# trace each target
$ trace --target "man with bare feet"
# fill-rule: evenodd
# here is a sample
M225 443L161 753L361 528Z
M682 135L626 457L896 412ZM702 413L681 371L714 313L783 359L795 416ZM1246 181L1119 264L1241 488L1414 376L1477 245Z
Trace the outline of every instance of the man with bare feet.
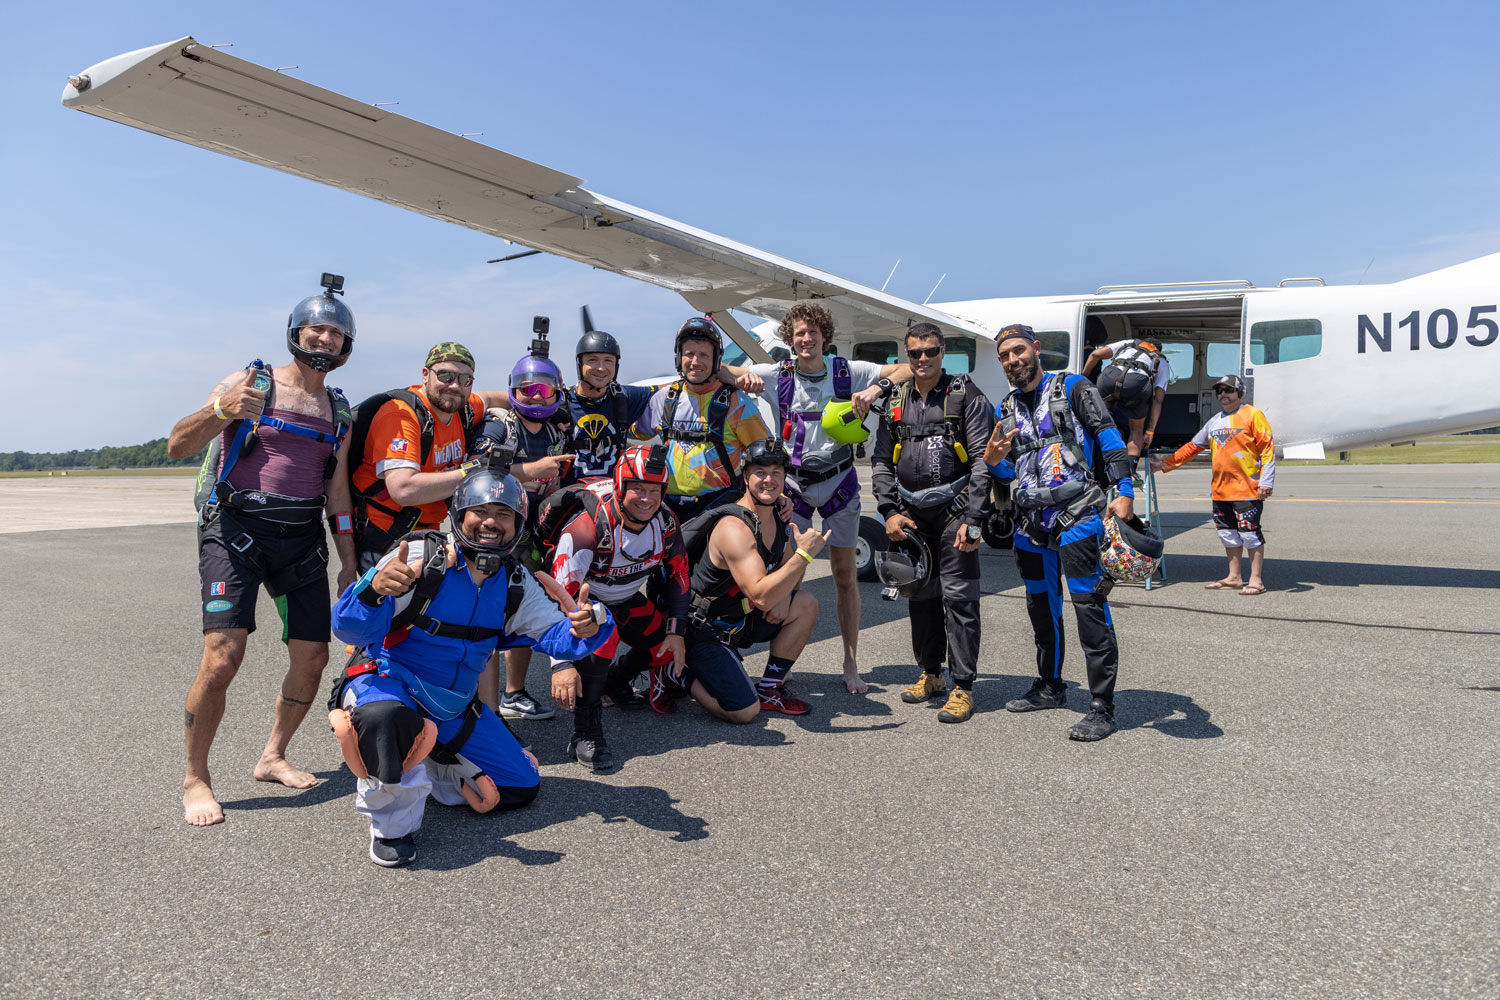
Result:
M199 479L199 553L204 649L198 674L188 694L185 715L186 771L183 800L186 822L201 827L223 822L223 811L211 789L208 754L225 707L225 694L243 659L261 584L276 601L291 662L276 702L272 731L252 776L296 788L312 787L317 778L290 765L283 754L314 698L328 657L330 602L327 577L328 549L323 523L325 510L342 565L337 584L341 590L357 577L346 463L349 405L340 391L324 385L327 373L348 361L354 341L354 319L335 294L342 290L342 277L324 274L325 292L299 302L289 318L286 336L293 362L273 369L258 360L222 380L201 408L176 423L168 440L169 455L182 459L210 445Z
M767 364L748 365L744 370L776 386L777 426L794 463L786 482L798 527L810 528L814 511L831 533L828 549L837 597L837 613L843 645L843 681L850 693L861 694L869 689L858 673L857 652L861 607L855 559L861 513L860 486L854 445L869 436L862 423L873 402L890 394L896 383L911 379L908 365L883 365L831 355L835 321L829 311L817 302L798 302L784 316L777 335L792 350L794 358ZM738 376L742 370L730 366L727 371Z
M827 542L830 531L819 532L784 523L776 515L791 457L777 438L765 438L746 447L742 469L745 488L738 501L705 511L685 529L692 587L685 666L670 664L652 669L648 701L660 713L675 712L674 698L684 690L715 716L731 723L748 723L762 710L802 716L812 706L791 694L785 678L808 641L818 614L818 601L809 593L798 589L808 566ZM753 686L744 671L741 650L763 641L770 644L766 669Z

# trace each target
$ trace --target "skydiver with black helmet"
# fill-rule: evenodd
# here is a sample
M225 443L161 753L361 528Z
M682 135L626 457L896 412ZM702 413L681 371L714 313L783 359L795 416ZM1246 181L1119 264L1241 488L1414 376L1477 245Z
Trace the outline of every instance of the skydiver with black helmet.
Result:
M248 634L255 629L256 600L262 583L277 603L290 663L276 701L273 728L252 776L298 789L314 786L318 779L285 760L287 745L314 699L329 653L328 545L324 530L325 513L340 558L339 589L353 581L358 572L346 470L350 408L341 391L326 385L326 376L349 360L356 335L353 315L341 299L343 277L324 273L324 292L299 301L287 320L286 342L293 361L272 369L258 359L222 379L201 407L176 423L168 438L168 454L182 459L210 446L198 479L200 596L204 645L199 670L187 696L185 716L186 771L183 798L185 821L200 827L223 822L223 811L212 790L207 758L225 707L226 690L243 661Z
M529 572L512 557L528 512L528 497L515 478L483 466L468 471L449 502L451 529L446 536L432 531L408 537L342 595L333 612L333 632L359 650L335 683L329 702L330 718L344 758L357 779L355 808L370 820L370 859L385 868L408 864L417 857L413 836L420 826L428 793L447 805L469 805L477 812L520 807L535 799L539 786L538 764L477 694L478 678L495 649L532 644L557 661L575 661L593 653L614 635L613 621L604 605L589 600L587 584L572 596L547 574Z

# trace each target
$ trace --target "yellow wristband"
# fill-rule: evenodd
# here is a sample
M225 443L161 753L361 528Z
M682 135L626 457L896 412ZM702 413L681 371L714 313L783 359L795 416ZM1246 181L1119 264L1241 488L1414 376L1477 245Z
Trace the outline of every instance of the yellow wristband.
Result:
M795 550L796 554L801 556L810 564L814 561L814 557L809 553L800 547Z
M221 420L227 420L229 419L222 409L220 403L221 397L215 397L213 404L213 409L216 416Z

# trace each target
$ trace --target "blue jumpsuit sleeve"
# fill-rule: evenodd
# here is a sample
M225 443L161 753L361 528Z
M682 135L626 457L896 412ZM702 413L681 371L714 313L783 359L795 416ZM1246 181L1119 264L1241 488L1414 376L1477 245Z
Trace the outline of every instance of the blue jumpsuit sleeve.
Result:
M579 660L593 653L603 646L615 632L615 622L612 614L606 606L606 618L594 635L584 640L573 635L570 622L566 617L548 627L533 643L534 648L557 660L574 661Z
M334 633L342 642L359 647L366 647L382 639L389 633L396 603L393 599L377 595L369 588L377 569L372 567L341 595L332 612L331 625Z

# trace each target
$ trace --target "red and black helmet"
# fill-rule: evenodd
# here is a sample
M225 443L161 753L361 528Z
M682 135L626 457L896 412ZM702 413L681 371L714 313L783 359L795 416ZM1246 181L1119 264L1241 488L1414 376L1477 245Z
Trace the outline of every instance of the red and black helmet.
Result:
M665 447L659 446L636 445L625 449L616 464L614 474L615 496L623 498L627 482L641 482L657 484L665 486L668 476Z

